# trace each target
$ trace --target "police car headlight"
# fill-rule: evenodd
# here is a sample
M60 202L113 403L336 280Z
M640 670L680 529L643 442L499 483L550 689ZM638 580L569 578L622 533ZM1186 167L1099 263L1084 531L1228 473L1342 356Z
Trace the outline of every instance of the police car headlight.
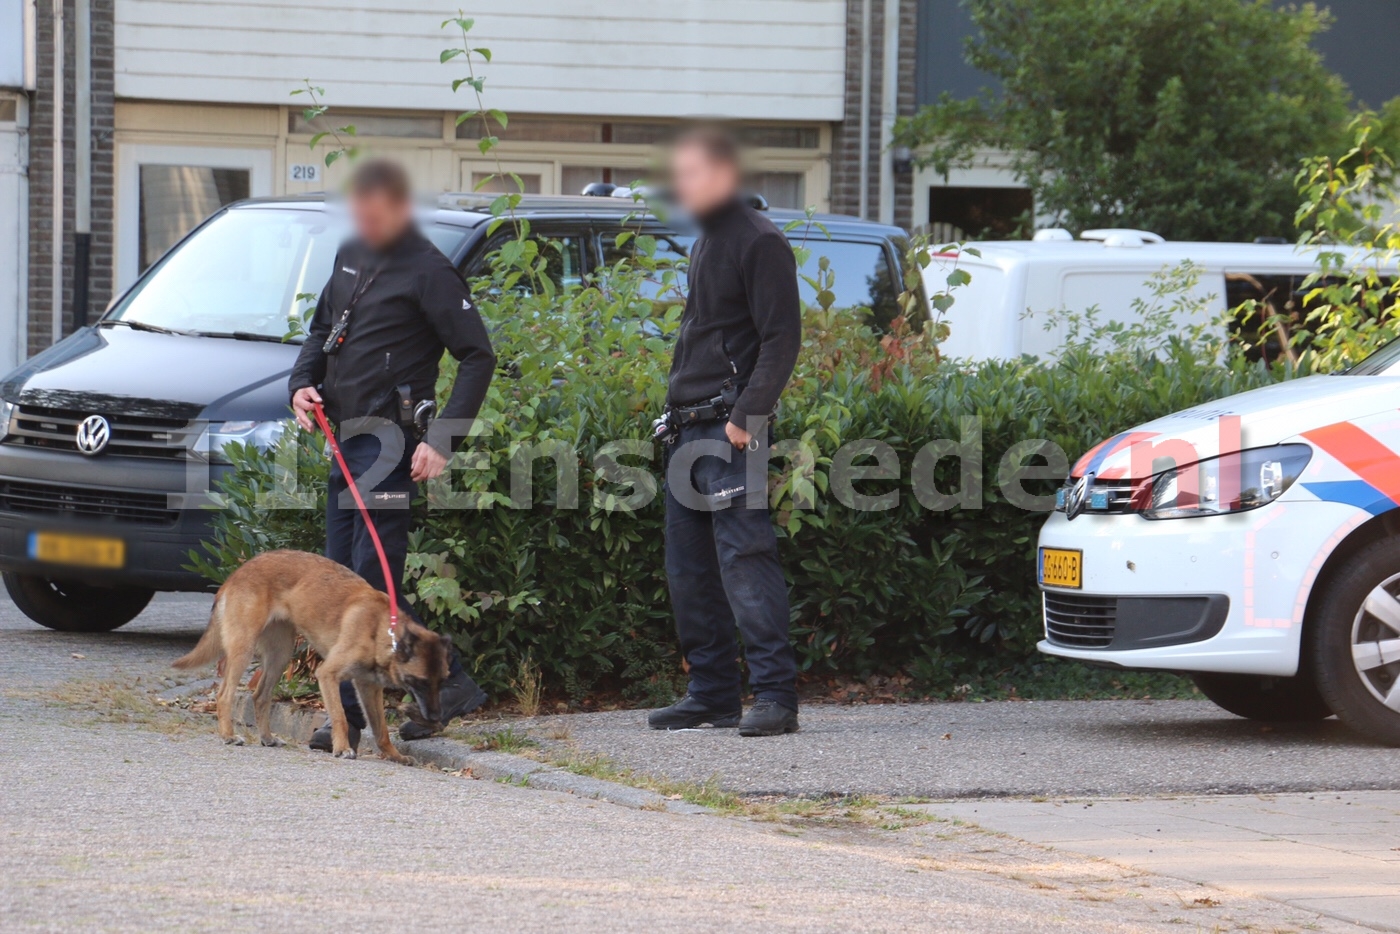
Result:
M227 464L231 462L223 449L232 442L253 446L262 451L269 450L276 445L286 427L285 420L270 421L229 421L221 423L211 423L199 445L199 450L213 463Z
M1287 444L1236 452L1168 470L1153 477L1149 504L1141 513L1147 519L1174 519L1226 514L1245 511L1265 506L1280 497L1299 477L1312 456L1312 448L1305 444Z

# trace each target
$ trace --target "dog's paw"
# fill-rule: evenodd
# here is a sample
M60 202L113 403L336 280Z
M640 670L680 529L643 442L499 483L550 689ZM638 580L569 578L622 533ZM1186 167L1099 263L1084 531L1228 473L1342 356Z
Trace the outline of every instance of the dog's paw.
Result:
M240 736L234 735L223 740L226 745L232 745L241 746L245 744L245 740Z
M412 757L395 753L393 754L381 752L380 758L403 765L413 766L417 764L417 760Z
M356 751L352 749L346 749L333 754L338 758L351 759L355 759L357 755Z
M271 736L260 739L260 741L262 746L269 747L280 747L285 745L283 740L275 736Z

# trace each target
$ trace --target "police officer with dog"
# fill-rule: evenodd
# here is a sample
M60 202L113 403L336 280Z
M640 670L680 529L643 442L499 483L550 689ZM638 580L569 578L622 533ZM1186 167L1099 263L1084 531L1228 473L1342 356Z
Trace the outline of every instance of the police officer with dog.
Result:
M689 669L689 690L679 702L648 715L651 728L737 727L741 736L776 736L798 730L795 655L789 639L789 602L767 498L767 459L771 425L781 392L792 375L801 341L801 322L795 258L784 234L741 196L740 154L735 140L722 130L698 128L680 137L672 151L672 182L678 203L699 223L702 233L691 252L688 293L670 373L667 410L655 428L666 443L667 480L665 544L667 573L680 644ZM742 638L755 704L744 712L737 636Z
M339 251L330 278L320 296L305 341L289 379L292 406L299 424L312 431L315 405L323 405L382 542L397 589L401 587L408 545L410 506L417 484L440 476L452 451L451 425L477 416L497 364L486 330L460 273L414 224L409 177L400 165L382 159L359 164L351 179L349 206L356 236ZM326 507L326 556L354 570L377 589L386 590L378 555L338 465L332 465ZM454 649L450 675L441 692L443 724L478 707L488 699L464 669ZM439 363L445 350L459 361L457 379L439 420L432 419ZM350 680L340 686L354 749L366 719ZM430 736L433 727L419 715L399 728L402 739ZM312 736L311 748L331 750L329 722Z

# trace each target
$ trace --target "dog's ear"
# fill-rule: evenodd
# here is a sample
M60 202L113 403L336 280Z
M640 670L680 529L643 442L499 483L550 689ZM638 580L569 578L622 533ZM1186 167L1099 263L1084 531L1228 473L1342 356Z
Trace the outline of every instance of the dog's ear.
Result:
M414 654L418 637L410 627L403 627L397 636L397 647L394 653L400 662L408 662Z

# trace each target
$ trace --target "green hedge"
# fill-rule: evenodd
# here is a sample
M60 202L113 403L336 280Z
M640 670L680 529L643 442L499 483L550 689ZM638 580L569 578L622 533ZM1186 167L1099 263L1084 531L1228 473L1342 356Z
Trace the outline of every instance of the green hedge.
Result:
M775 461L772 482L783 562L792 588L792 633L804 671L858 676L904 673L925 690L936 691L1031 662L1041 625L1033 559L1036 534L1046 515L1007 503L997 481L1000 459L1017 442L1046 438L1073 458L1104 437L1148 419L1271 381L1278 374L1240 362L1223 363L1219 349L1199 340L1099 330L1055 363L1028 360L973 366L938 360L933 327L918 335L898 329L878 343L855 315L815 308L808 313L804 353L777 422L777 438L803 441L817 456L809 488L787 460ZM602 446L617 439L647 440L650 420L661 407L678 307L651 298L674 274L645 258L650 245L642 242L638 261L608 270L594 286L560 295L520 287L544 259L531 244L479 288L503 366L482 415L494 430L457 457L489 462L470 485L496 508L465 511L434 508L424 501L409 560L408 596L431 626L452 636L489 691L505 690L525 663L540 665L547 688L578 698L599 688L620 689L636 700L666 699L683 681L664 578L661 498L632 513L609 510L607 496L627 491L596 476L593 466ZM318 440L288 434L278 455L238 449L213 539L193 564L217 581L250 555L274 546L317 550L323 545L320 508L268 509L278 496L276 460L297 456L299 488L314 492L324 481L325 460ZM911 472L916 453L934 439L961 439L968 418L979 419L983 450L981 508L925 509L912 493ZM899 489L899 503L886 511L858 511L838 502L829 486L831 459L843 443L871 438L891 445L901 464L900 481L859 481L854 491L871 496ZM535 462L532 508L508 509L511 460L523 447L557 442L573 446L580 462L579 508L555 508L555 476L548 458ZM939 490L957 491L960 465L946 458L936 468ZM1027 484L1044 494L1058 484L1047 480ZM811 509L795 508L804 492L814 493ZM650 469L660 474L659 450Z

